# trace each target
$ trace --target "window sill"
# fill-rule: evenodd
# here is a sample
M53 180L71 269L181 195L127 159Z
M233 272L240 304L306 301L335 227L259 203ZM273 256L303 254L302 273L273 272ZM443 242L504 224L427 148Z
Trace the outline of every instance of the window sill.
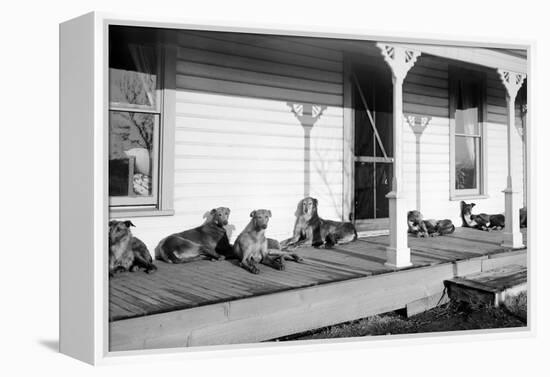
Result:
M139 209L135 208L131 209L121 208L109 208L109 218L120 218L124 217L125 218L146 217L163 216L170 216L174 215L175 211L173 210L146 209Z
M480 199L488 199L489 197L489 195L483 194L472 194L458 195L454 194L456 195L451 195L450 198L451 201L467 200Z

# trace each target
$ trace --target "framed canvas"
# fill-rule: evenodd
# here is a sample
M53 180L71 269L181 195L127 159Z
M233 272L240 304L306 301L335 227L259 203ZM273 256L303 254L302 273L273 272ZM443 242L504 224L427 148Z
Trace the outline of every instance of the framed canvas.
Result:
M231 25L207 25L97 13L91 13L60 24L60 350L64 353L93 364L152 354L360 341L457 334L465 331L523 333L531 331L528 306L530 155L529 87L532 45L524 42L502 43L414 38L392 35L367 35L318 30L265 29Z

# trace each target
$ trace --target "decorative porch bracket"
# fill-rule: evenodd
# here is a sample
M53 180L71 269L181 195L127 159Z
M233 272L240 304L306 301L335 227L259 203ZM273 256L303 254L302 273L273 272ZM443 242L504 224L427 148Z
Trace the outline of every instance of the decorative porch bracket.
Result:
M416 51L396 46L380 43L376 43L377 47L381 50L382 56L391 69L393 86L393 145L394 157L392 187L392 191L386 195L389 200L390 244L386 249L387 258L386 265L398 268L406 267L411 265L410 249L408 249L406 215L407 211L402 178L402 136L404 122L403 109L403 82L408 72L415 63L420 53Z
M519 248L524 247L519 225L520 221L519 213L520 205L518 192L515 188L518 182L513 182L513 172L517 157L512 151L513 147L513 133L515 129L515 102L516 96L523 83L526 76L525 74L508 71L507 70L497 69L507 93L507 112L508 116L507 121L507 154L508 162L507 185L504 191L505 197L505 228L503 234L503 238L502 247Z

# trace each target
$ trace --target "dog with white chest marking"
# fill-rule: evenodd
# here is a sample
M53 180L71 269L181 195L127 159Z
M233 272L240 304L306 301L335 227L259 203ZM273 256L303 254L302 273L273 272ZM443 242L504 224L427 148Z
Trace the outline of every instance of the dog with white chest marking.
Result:
M133 272L141 268L147 273L154 272L157 268L154 266L152 258L145 244L139 239L133 236L130 227L136 226L129 220L123 221L111 220L109 223L109 276L111 277L118 272L128 271Z
M486 231L497 230L503 229L505 226L505 216L501 214L497 214L491 215L483 213L477 214L473 214L472 211L473 207L477 204L473 203L468 204L462 200L460 204L461 212L461 216L463 223L463 227L473 228Z
M264 209L259 209L251 212L251 219L249 223L237 238L234 244L233 249L235 257L238 258L242 267L251 273L258 274L259 270L257 264L262 263L278 270L284 270L284 259L300 262L304 259L293 253L281 251L277 241L267 238L265 235L269 220L272 215L270 210Z

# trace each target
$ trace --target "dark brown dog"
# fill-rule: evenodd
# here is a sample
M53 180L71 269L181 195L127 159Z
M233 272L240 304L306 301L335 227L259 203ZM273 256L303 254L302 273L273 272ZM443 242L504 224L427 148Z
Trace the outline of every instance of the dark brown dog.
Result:
M488 231L495 230L493 229L499 230L505 227L505 219L504 215L499 214L491 215L483 213L479 214L472 214L472 210L476 203L470 203L468 204L461 200L461 216L463 223L463 227L468 227Z
M348 222L340 222L322 219L318 214L318 203L317 199L310 197L306 197L301 202L299 206L299 211L294 229L293 237L282 242L283 249L290 247L305 246L312 246L317 247L324 246L329 248L335 245L350 242L357 239L357 233L353 224Z
M122 221L113 220L109 222L109 275L113 276L115 272L129 271L133 272L142 267L148 273L157 270L156 266L154 266L152 258L145 244L131 233L130 227L134 225L130 220Z
M211 210L211 219L200 226L195 228L171 235L161 240L155 249L155 259L170 263L183 263L205 258L209 259L222 260L227 256L231 255L232 249L224 226L228 225L228 220L230 212L229 208L224 207L220 207Z
M524 207L520 209L520 227L525 228L523 227L527 227L527 207Z
M433 219L423 220L424 225L427 230L429 236L441 236L451 234L455 231L455 227L451 220L448 219L438 220Z
M266 238L265 234L271 214L271 210L261 209L250 212L251 221L237 238L233 247L235 256L240 260L240 265L251 273L258 274L259 270L256 264L261 263L279 270L284 270L284 259L292 260L299 262L303 260L297 254L281 251L278 242L274 240Z
M409 233L416 235L418 237L428 237L442 236L453 233L455 231L455 227L452 221L448 219L440 220L436 220L432 219L424 220L421 212L415 210L407 212L407 223L409 227Z
M408 225L408 229L409 233L416 235L418 237L432 237L442 235L450 234L454 232L455 228L451 220L447 219L441 220L430 219L424 220L422 215L418 210L408 211L407 217Z
M408 232L419 237L428 237L428 230L424 222L422 214L418 210L414 210L407 213Z

